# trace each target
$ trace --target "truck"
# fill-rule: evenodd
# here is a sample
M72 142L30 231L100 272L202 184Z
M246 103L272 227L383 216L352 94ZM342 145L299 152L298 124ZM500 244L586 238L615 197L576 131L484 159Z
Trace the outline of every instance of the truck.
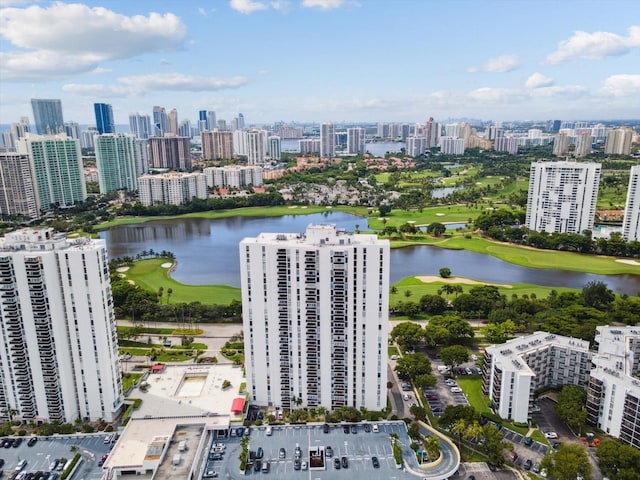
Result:
M172 464L175 466L179 465L181 461L181 454L177 453L173 455Z
M183 440L179 442L178 447L179 452L183 452L187 450L187 444L186 440Z

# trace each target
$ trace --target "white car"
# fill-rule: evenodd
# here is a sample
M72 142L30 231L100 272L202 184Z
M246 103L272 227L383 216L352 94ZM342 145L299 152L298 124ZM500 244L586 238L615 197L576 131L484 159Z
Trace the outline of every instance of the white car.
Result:
M544 433L545 438L550 439L557 439L558 437L557 433L552 431Z
M450 390L453 393L461 393L464 391L459 387L451 387Z
M398 360L399 358L399 356L397 355L391 355L390 358L392 360Z

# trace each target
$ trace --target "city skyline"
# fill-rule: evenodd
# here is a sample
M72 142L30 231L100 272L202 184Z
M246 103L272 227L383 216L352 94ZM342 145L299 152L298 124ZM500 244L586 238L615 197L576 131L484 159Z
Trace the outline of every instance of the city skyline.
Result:
M113 104L115 124L126 124L129 113L151 114L154 105L177 110L179 120L187 118L196 124L199 110L215 111L218 118L230 120L243 113L248 125L279 121L320 122L424 121L431 116L437 119L469 117L490 120L601 119L606 120L635 118L640 108L640 25L632 24L640 10L633 2L613 1L604 6L596 1L547 2L452 2L320 0L225 0L212 4L190 1L178 5L162 4L148 0L71 3L3 0L0 54L0 124L8 124L28 115L33 123L30 98L62 99L65 121L94 124L94 103Z

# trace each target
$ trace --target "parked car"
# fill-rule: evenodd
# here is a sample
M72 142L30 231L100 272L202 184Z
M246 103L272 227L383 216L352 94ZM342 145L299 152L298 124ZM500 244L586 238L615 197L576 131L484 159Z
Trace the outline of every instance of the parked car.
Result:
M301 464L301 468L303 471L307 470L308 466L307 462L306 461L302 461Z
M524 464L523 467L525 470L530 470L532 467L533 463L531 459L527 459Z
M217 478L218 476L217 472L213 470L209 470L204 473L203 478Z
M301 460L299 458L295 458L297 459L294 459L294 470L300 470L301 468Z
M534 442L532 437L525 437L523 442L525 446L531 446L533 443Z
M325 449L325 456L328 458L332 458L333 454L333 450L331 446L327 446Z
M533 472L538 473L540 472L541 465L539 464L541 463L535 462L532 468Z
M39 438L35 437L36 436L32 437L28 440L27 445L30 447L34 446L37 443L38 439Z
M379 468L380 466L380 464L378 458L375 456L373 456L372 459L372 463L374 468Z
M335 459L334 457L334 468L338 470L341 468L341 464L340 459L336 457Z
M264 454L262 447L258 447L256 451L255 459L262 459Z
M363 428L366 433L369 433L371 430L371 425L367 423L365 423Z
M348 468L348 460L346 456L342 456L344 457L341 457L341 464L344 469Z
M459 387L451 387L450 390L453 393L461 393L463 392L461 388Z
M373 424L372 427L372 429L373 433L377 433L379 432L379 428L377 424Z
M284 447L281 447L279 450L278 456L281 460L282 459L286 458L286 451Z
M328 424L325 423L323 426L323 432L326 433L324 434L329 433L330 428Z
M550 439L557 439L558 437L557 433L553 431L549 431L544 433L545 438Z

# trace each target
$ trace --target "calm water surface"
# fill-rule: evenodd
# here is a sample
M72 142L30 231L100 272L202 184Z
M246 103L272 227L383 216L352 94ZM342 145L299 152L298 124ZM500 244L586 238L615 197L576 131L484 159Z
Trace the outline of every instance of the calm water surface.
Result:
M179 282L192 285L227 285L239 287L239 242L246 237L254 237L262 232L285 233L304 232L309 224L330 223L352 232L358 226L366 228L366 219L340 212L328 211L320 214L304 215L289 215L281 217L238 217L219 219L180 219L149 222L142 224L116 227L99 234L106 240L110 258L128 255L134 256L144 250L171 251L177 256L178 264L172 275ZM604 281L615 292L637 295L640 290L640 275L599 275L559 270L532 269L508 263L491 256L463 250L454 250L425 246L416 246L391 250L391 282L395 283L405 277L419 275L437 275L440 268L449 267L454 275L498 283L527 283L561 287L581 288L590 281Z

